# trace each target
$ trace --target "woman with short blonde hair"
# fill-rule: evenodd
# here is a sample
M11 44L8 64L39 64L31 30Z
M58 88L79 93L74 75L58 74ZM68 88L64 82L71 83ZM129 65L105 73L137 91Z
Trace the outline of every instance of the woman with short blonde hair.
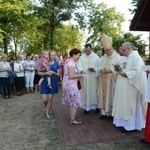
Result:
M11 93L10 86L10 82L9 71L11 71L10 63L7 61L7 56L8 55L4 54L2 55L2 59L0 63L0 81L2 86L4 97L5 99L12 98Z

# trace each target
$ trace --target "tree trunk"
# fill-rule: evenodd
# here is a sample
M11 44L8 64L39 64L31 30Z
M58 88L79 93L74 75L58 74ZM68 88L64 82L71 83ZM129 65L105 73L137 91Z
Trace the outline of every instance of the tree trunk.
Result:
M51 37L50 46L51 50L54 50L54 29L52 27L51 32Z
M51 40L50 38L50 46L51 50L54 50L54 33L55 25L54 12L54 8L53 6L53 11L50 18L50 28L51 26L50 36Z
M14 40L15 50L15 57L19 56L18 55L18 41L16 40Z
M7 37L5 36L3 40L4 48L4 53L7 54L8 54L7 41Z

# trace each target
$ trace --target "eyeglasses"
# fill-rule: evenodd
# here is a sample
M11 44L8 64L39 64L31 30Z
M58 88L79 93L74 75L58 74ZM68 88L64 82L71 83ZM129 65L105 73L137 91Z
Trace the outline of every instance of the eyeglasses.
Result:
M128 48L124 49L122 49L123 52L127 50Z
M111 49L107 49L109 50L105 50L105 52L111 52Z

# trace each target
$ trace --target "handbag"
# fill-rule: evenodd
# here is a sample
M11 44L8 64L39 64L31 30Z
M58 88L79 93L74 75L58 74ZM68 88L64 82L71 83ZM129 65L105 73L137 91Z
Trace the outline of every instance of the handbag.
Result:
M80 80L79 78L77 81L77 86L79 91L82 87ZM78 68L76 67L78 66L75 66L77 71L79 72Z
M82 86L80 80L77 80L77 86L79 90L83 87Z
M14 85L15 83L16 74L14 72L10 71L7 72L10 82L10 85Z

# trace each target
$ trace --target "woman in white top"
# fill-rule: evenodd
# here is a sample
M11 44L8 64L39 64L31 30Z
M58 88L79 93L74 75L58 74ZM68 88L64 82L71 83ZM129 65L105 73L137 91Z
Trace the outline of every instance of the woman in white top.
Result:
M26 55L26 59L24 63L23 62L23 66L25 71L25 86L27 89L27 93L29 93L29 86L31 89L31 93L35 93L33 91L34 83L35 69L35 67L36 69L35 64L33 60L31 60L31 56L32 55L28 54Z
M20 57L17 57L17 59L15 63L14 64L14 72L16 75L15 81L15 85L17 93L18 96L22 95L22 91L25 86L24 71L21 61Z
M8 73L11 69L9 62L7 62L7 56L8 55L4 54L2 55L2 59L0 63L0 81L2 86L4 97L5 99L12 98L11 94L10 85L9 73Z

